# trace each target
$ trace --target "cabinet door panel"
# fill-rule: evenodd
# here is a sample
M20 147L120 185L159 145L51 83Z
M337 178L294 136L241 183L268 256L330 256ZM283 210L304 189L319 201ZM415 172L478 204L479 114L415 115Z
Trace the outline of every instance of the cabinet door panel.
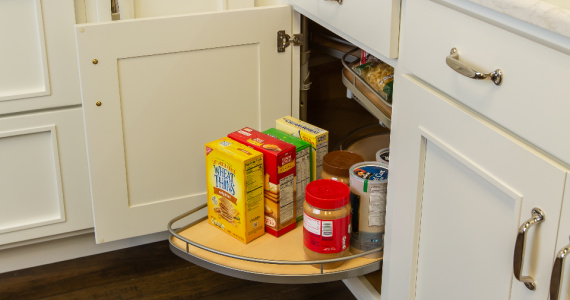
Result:
M0 246L22 241L81 230L93 227L86 153L81 108L68 109L0 118Z
M392 299L543 299L547 297L551 263L557 231L565 177L565 170L479 116L408 75L399 76L399 101L395 101L398 123L392 130L391 153L391 176L389 189L384 270L390 281L383 291ZM513 277L513 259L515 243L519 226L530 218L533 207L540 207L546 214L545 221L528 230L523 275L532 275L537 283L537 291L530 291ZM417 186L418 190L406 191L410 186ZM392 282L406 279L409 284ZM412 273L401 272L409 269Z
M0 35L2 39L2 46L0 50L0 115L16 112L62 106L76 105L80 104L80 97L79 84L73 27L75 22L73 1L62 2L57 1L23 0L5 0L0 2Z
M81 26L77 28L78 47L97 241L102 242L162 231L171 218L205 201L204 156L204 144L245 126L263 130L273 126L275 119L291 113L291 50L281 53L277 52L275 42L278 29L291 32L292 9L286 5L269 8L129 21Z
M560 224L557 241L556 252L552 255L552 259L554 259L562 249L569 247L570 243L570 181L568 175L567 178L565 192L560 220ZM567 253L562 269L561 285L559 287L559 300L570 300L570 259L568 259L568 255ZM558 300L557 298L552 300Z

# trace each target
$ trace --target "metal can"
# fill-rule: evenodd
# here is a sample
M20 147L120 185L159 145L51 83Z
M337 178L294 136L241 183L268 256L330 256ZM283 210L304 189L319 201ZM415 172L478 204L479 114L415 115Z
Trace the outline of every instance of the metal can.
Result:
M351 225L352 231L350 244L352 253L359 253L379 248L383 248L383 241L385 229L386 202L386 198L388 179L388 167L380 162L363 162L353 165L350 169L350 174L351 206L352 212ZM383 251L364 256L370 258L377 258L382 257Z

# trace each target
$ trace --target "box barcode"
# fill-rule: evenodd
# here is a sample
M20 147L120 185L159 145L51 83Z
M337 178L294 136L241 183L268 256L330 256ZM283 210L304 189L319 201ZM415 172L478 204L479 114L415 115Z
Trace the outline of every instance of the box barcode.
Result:
M332 221L323 221L322 224L322 236L325 237L332 237L333 235L333 226Z

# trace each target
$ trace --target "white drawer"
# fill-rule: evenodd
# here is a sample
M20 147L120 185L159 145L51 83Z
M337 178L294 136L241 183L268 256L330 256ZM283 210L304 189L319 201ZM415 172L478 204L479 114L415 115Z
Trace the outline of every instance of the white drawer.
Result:
M78 108L66 109L0 118L0 249L7 244L81 230L93 227L89 181L82 110Z
M400 0L362 0L358 1L352 0L343 0L341 5L337 1L325 0L289 0L296 10L310 18L323 26L362 48L371 51L372 54L384 56L390 58L398 58L399 25L400 13Z
M449 8L428 0L408 1L404 14L407 21L402 29L404 36L399 66L411 73L526 140L564 161L570 163L570 138L567 130L570 126L570 119L566 115L570 110L570 100L566 88L570 74L570 57L567 55ZM496 69L503 70L503 83L499 87L489 80L475 80L464 76L451 69L445 62L452 48L457 48L460 60L480 72L488 73Z

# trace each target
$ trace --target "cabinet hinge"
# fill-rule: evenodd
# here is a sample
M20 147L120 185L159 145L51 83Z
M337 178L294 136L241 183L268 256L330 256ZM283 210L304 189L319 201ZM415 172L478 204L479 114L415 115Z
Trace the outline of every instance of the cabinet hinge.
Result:
M292 41L290 35L286 34L284 30L282 30L277 32L277 49L278 53L283 52L285 52L285 50L291 43L295 46L299 46L303 45L303 34L293 34L293 36Z

